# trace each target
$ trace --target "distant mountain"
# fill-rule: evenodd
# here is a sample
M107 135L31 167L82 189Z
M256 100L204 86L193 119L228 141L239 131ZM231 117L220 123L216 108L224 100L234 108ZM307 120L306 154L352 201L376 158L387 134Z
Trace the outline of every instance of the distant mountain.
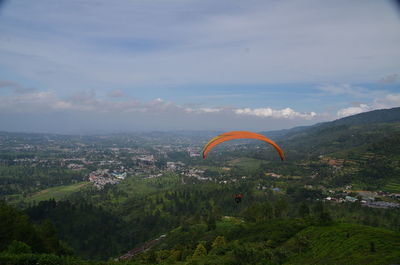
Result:
M318 152L322 154L329 152L333 152L347 148L376 143L385 139L395 137L400 133L400 108L395 108L391 109L376 110L347 117L330 122L321 123L307 127L293 128L279 138L283 143L295 147L300 148L304 151Z
M323 178L339 185L355 183L362 183L366 188L396 191L400 183L398 177L400 173L400 124L400 108L393 108L367 112L347 117L330 122L321 123L306 127L299 127L273 134L264 133L270 137L278 136L274 138L284 151L287 161L296 162L300 161L323 165L322 159L341 159L345 161L343 170L335 173L328 173Z
M274 139L278 139L292 133L297 133L311 128L317 125L312 125L310 126L300 126L294 127L290 129L286 129L270 131L266 131L258 132L270 138Z
M362 113L350 116L343 118L330 122L321 124L320 126L345 125L362 125L374 123L385 123L400 122L400 107L396 107L398 108L384 109L376 110Z
M366 112L346 117L329 122L318 123L314 125L308 126L301 126L288 129L272 131L267 131L259 132L273 138L288 138L296 136L298 134L308 133L335 127L340 126L353 126L368 125L380 123L391 123L400 122L400 107L395 108L377 110Z

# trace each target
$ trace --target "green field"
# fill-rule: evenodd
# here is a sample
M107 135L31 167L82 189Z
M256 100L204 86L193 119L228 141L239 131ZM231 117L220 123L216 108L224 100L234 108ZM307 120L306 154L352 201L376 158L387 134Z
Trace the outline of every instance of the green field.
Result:
M88 185L90 183L88 182L79 182L79 183L68 185L49 188L38 192L29 197L25 198L24 202L31 202L35 201L37 202L50 199L61 200L65 198L68 195L75 192Z
M390 181L392 182L388 182L383 188L383 190L387 192L400 193L400 181Z
M197 166L196 168L203 170L207 170L219 173L223 173L228 171L231 169L227 167L210 166Z
M264 161L262 160L251 158L239 158L229 161L229 166L233 166L241 168L245 170L251 171L255 171L256 170L262 165Z
M157 192L161 190L167 190L181 185L181 176L173 172L165 171L161 177L147 178L143 178L143 176L136 176L128 177L123 181L117 185L118 189L122 191L125 195L113 197L113 202L117 202L121 203L129 198L136 198L148 196Z

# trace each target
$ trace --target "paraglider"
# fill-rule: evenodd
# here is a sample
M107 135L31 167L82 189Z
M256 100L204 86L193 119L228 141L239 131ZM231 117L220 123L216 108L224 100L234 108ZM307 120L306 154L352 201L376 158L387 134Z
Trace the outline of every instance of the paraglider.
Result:
M206 158L208 154L214 147L223 142L238 139L255 139L259 140L264 141L270 144L275 148L279 155L282 161L283 159L284 161L284 153L280 147L273 141L263 135L260 134L247 131L230 131L232 132L227 132L219 135L210 140L204 147L202 152L203 158L204 159ZM244 195L240 193L235 195L235 201L238 205L239 204L244 196Z
M224 133L217 136L210 140L205 146L202 153L203 157L203 159L205 159L210 151L217 145L226 141L237 139L257 139L263 141L264 141L270 144L275 148L279 155L282 161L283 159L284 161L284 153L280 147L273 141L263 135L256 133L245 131L232 131L230 132Z
M240 203L242 199L244 196L244 195L240 193L241 194L236 194L235 197L235 201L236 203Z

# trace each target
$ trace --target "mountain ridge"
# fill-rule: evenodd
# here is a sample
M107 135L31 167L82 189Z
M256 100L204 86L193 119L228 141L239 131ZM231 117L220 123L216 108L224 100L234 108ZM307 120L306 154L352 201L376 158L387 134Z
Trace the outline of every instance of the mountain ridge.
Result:
M299 126L288 129L269 131L262 131L259 133L267 135L270 137L275 137L279 139L286 137L291 137L296 134L314 130L324 129L337 126L346 125L356 126L370 124L383 123L387 123L400 122L400 107L395 108L375 110L356 114L338 119L331 121L317 123L309 126Z

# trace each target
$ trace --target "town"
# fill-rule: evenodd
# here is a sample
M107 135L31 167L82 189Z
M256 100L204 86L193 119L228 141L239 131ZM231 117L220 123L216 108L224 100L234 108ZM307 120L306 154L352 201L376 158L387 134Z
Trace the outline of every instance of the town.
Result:
M57 182L57 177L53 179L45 178L45 181L40 178L34 179L35 186L28 191L32 194L53 186L73 184L79 182L90 182L96 189L101 190L107 185L117 185L127 178L138 177L143 179L162 178L166 172L172 172L181 178L181 184L189 184L195 181L212 182L222 186L250 179L257 179L257 174L263 175L257 185L258 189L278 193L289 193L289 183L296 181L302 189L318 193L319 195L307 199L323 200L329 203L358 203L362 206L374 208L400 208L400 193L387 192L379 190L358 190L350 185L338 186L326 186L322 183L313 183L318 173L299 176L295 176L273 172L252 171L244 172L238 169L238 165L223 164L219 167L206 164L200 156L202 147L207 140L208 135L196 137L185 134L165 137L165 134L143 134L96 136L72 136L1 133L0 138L0 165L4 167L11 166L29 170L35 169L46 172L63 170L64 174L71 176ZM344 159L335 159L320 155L318 164L328 166L333 174L341 170L344 163ZM236 148L247 149L247 143L229 146L222 150L228 152L235 152ZM2 194L6 200L14 197L8 192ZM306 161L300 165L306 167L311 163Z

